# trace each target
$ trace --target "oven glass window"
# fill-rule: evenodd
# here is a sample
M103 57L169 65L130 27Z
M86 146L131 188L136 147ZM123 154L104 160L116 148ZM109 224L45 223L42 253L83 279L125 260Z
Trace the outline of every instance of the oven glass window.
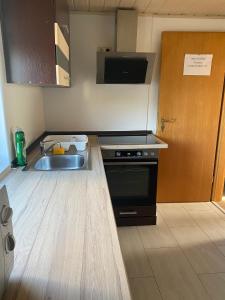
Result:
M109 165L105 166L107 179L112 200L114 205L145 205L154 204L155 200L156 187L157 165L119 165Z

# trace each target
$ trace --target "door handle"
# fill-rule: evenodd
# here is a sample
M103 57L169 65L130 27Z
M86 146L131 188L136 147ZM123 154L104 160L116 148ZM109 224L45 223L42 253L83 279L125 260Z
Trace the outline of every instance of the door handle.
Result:
M169 119L163 118L161 118L161 131L163 132L165 128L165 123L175 123L176 121L176 119L174 118Z

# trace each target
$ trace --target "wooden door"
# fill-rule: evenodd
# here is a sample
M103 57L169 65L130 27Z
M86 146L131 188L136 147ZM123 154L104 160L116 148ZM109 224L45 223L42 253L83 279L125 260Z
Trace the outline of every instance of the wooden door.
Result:
M214 178L214 182L212 192L212 201L219 202L222 200L224 188L225 174L225 87L224 85L223 95L223 99L221 107L221 111L220 126L219 130L218 139L217 150L215 167Z
M162 35L162 54L160 88L159 112L158 121L158 136L164 140L169 144L169 150L161 151L159 165L158 190L158 194L157 198L158 202L197 202L210 201L211 195L216 149L224 80L225 60L225 33L189 32L164 32ZM213 54L212 67L210 76L184 76L183 71L185 54ZM174 123L165 123L165 129L161 130L161 118L170 120L175 119Z

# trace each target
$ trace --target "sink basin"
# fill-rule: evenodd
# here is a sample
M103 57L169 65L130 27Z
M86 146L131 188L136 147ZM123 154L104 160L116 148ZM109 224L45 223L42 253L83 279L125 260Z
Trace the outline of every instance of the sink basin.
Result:
M76 154L77 155L60 155L44 156L39 159L35 164L34 167L35 170L43 171L60 170L70 170L81 169L84 167L85 161L84 156Z

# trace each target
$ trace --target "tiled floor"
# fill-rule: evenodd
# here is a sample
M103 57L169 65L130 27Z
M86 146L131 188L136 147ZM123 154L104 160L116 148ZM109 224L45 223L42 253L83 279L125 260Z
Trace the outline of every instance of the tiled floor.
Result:
M225 215L211 203L189 203L185 204L158 204L158 223L156 226L118 227L119 238L133 296L133 300L206 300L210 299L217 300L225 300Z
M224 212L225 210L225 195L222 200L222 201L216 203L217 207L218 205L220 209L221 208Z
M218 205L219 205L220 208L224 211L225 211L225 186L224 184L224 189L222 199L221 201L216 203Z

